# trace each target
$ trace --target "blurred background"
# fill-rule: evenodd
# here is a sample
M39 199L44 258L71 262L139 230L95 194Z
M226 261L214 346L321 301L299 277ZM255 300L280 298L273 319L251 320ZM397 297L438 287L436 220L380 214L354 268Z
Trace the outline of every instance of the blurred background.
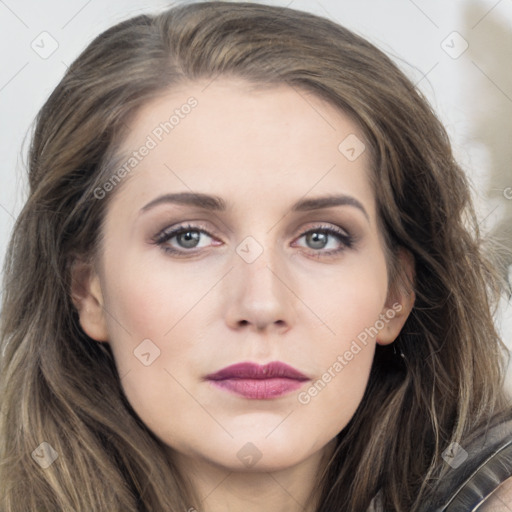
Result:
M494 237L504 250L500 268L504 276L512 274L512 259L505 250L512 252L512 0L380 0L288 0L258 2L291 7L328 17L367 38L391 56L424 94L447 128L458 160L470 176L482 231ZM25 174L26 150L34 117L70 64L93 38L111 25L142 12L156 12L174 3L168 1L148 0L111 0L105 3L98 0L44 0L0 0L0 120L0 265L3 261L6 245L15 219L26 197L27 189ZM495 320L506 343L512 349L512 306L505 297ZM506 385L512 393L512 365L510 365Z

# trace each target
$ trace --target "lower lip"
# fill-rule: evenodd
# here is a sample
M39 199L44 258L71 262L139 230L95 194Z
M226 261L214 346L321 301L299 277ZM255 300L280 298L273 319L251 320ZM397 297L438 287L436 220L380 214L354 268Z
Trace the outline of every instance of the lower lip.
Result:
M242 396L249 399L259 399L259 400L276 398L287 394L300 388L304 382L299 380L284 378L252 379L234 379L215 380L209 381L215 386L228 391Z

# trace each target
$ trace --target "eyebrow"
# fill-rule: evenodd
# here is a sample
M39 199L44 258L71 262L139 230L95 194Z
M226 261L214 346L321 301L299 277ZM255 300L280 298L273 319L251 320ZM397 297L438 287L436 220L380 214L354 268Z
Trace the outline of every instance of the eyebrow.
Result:
M211 211L227 211L227 204L221 197L197 192L183 192L181 193L170 193L159 196L142 207L140 213L145 212L159 205L168 203L192 206ZM337 206L351 206L360 210L369 221L369 216L366 210L359 200L351 196L345 195L329 195L307 199L301 199L292 205L291 211L296 212L310 211Z

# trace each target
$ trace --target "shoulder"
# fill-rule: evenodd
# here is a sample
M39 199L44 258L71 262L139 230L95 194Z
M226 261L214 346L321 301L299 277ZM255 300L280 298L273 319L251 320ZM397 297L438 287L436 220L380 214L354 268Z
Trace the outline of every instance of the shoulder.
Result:
M510 477L499 485L495 490L485 501L479 509L482 512L512 512L512 477Z
M497 417L467 437L463 452L466 456L462 464L452 466L445 458L445 462L451 466L439 480L433 494L433 501L438 511L474 510L480 512L512 512L512 411L508 411L503 417ZM421 510L427 512L435 509L430 506Z

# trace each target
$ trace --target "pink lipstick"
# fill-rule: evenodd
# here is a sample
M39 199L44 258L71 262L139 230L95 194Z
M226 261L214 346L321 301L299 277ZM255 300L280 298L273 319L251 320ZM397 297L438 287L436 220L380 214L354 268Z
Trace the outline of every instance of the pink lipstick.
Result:
M290 366L277 361L264 365L260 365L249 362L240 363L229 366L205 377L209 381L215 386L250 399L257 399L259 400L277 398L293 391L301 387L304 381L310 380L308 377Z

